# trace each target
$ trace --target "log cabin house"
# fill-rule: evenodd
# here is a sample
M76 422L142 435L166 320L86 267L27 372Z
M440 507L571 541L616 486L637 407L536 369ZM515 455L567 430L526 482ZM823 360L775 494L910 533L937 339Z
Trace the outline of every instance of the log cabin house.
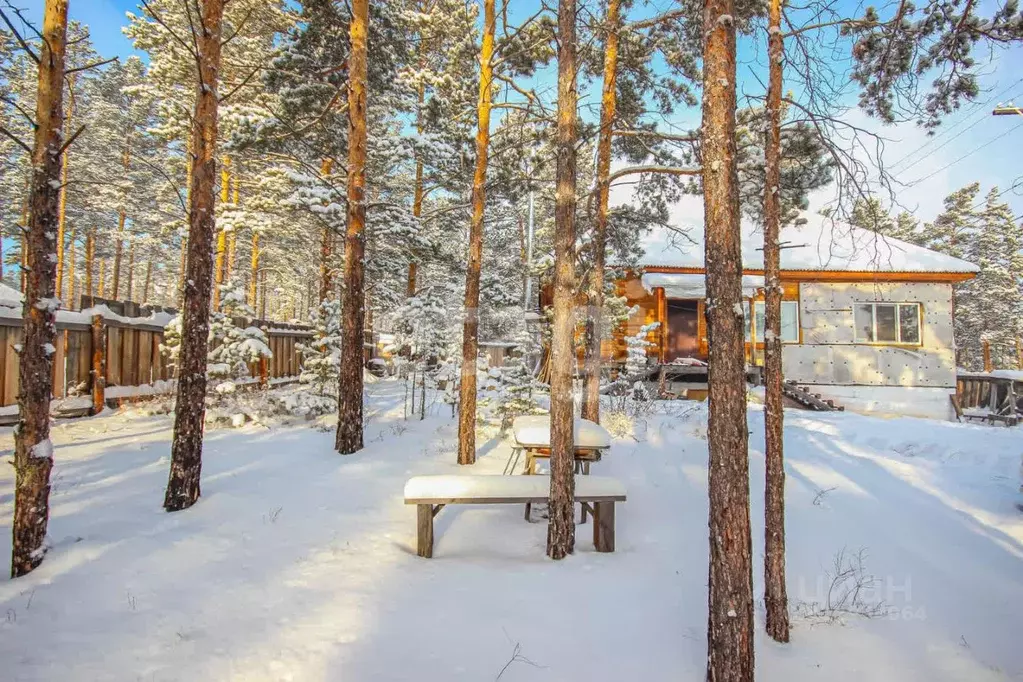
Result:
M781 238L783 369L786 377L854 410L946 418L951 416L949 394L956 390L955 340L953 334L953 285L974 277L978 267L968 262L826 218L807 215L808 225L783 228ZM708 343L706 329L702 229L699 225L681 236L662 229L645 238L639 268L617 282L617 289L635 309L627 323L620 326L602 346L603 361L612 363L624 360L626 335L636 335L642 325L658 321L659 327L649 335L651 362L678 364L707 359ZM744 223L742 248L747 361L752 368L762 364L764 318L762 233L750 223Z

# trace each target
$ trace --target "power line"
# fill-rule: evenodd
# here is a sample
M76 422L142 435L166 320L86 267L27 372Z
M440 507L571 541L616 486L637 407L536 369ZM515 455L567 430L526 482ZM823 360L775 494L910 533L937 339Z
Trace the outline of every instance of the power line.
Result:
M1023 77L1004 90L993 95L983 102L979 102L970 108L970 110L963 114L963 118L949 128L945 128L941 133L929 139L918 147L903 156L897 161L890 166L893 170L910 156L912 156L922 149L933 144L943 137L961 126L967 121L982 107L986 106L999 97L1001 97L1021 83L1023 83ZM970 127L977 125L976 122Z
M932 150L915 161L904 167L898 172L903 174L942 149L979 124L983 121L987 119L989 115L986 111L982 111L979 117L970 125L962 130L954 136L943 143L938 147Z
M1023 122L1020 123L992 139L980 146L973 149L960 157L936 170L924 177L909 183L911 185L916 185L928 179L967 158L979 151L985 148L1014 131L1023 126Z
M1023 174L1014 180L1010 186L996 194L993 199L999 198L1010 191L1017 193L1016 190L1023 190ZM986 198L973 205L969 210L971 211L987 203L988 198Z

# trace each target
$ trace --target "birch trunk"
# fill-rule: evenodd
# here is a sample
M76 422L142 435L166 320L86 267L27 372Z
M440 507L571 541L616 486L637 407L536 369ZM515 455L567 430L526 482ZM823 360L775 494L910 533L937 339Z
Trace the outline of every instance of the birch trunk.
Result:
M740 682L753 680L753 610L744 337L741 285L742 271L735 132L736 92L736 41L734 21L735 0L704 0L704 87L702 132L704 205L706 240L705 249L709 359L708 485L709 489L709 518L708 645L707 676L708 682Z
M192 133L194 160L190 198L187 276L182 314L182 330L170 471L164 504L166 511L184 510L196 502L200 494L201 458L207 377L206 370L212 275L212 250L215 225L214 207L215 203L216 145L218 122L218 77L221 55L221 34L224 0L205 0L202 5L202 16L194 35L198 59L198 78Z
M53 455L49 432L49 409L52 389L53 349L56 338L55 317L56 240L59 217L59 205L63 111L62 92L65 60L68 0L46 0L43 18L43 40L40 46L30 202L27 241L27 277L23 312L24 340L20 358L18 399L20 418L15 434L15 500L12 527L11 578L27 574L42 562L48 521L50 483Z
M365 189L365 168L367 148L366 107L368 0L351 0L352 16L350 27L351 49L349 64L349 116L347 206L347 228L344 267L344 289L342 312L342 354L339 380L338 425L336 437L336 450L342 454L351 454L363 448L363 332L365 319L364 298L364 236L366 216Z
M573 552L575 536L574 515L574 409L572 393L575 361L574 345L575 239L577 112L576 17L576 0L560 0L558 11L558 103L557 108L555 226L554 242L555 250L551 376L550 441L551 445L549 514L547 553L550 558L558 560Z
M620 0L609 0L606 19L607 36L605 48L603 84L596 170L597 204L596 217L592 242L593 262L589 280L588 303L585 333L585 385L582 408L582 418L599 423L600 411L600 380L602 321L604 294L605 259L609 198L612 132L615 120L619 30L620 26Z
M492 63L496 22L495 15L495 0L483 0L484 16L481 57L481 68L477 111L478 117L478 130L476 138L476 160L471 199L472 215L470 226L464 307L463 340L459 405L458 464L474 464L476 459L475 437L476 419L477 371L480 281L483 241L483 228L486 197L485 186L487 176L493 87Z
M765 353L764 366L765 388L765 446L766 472L765 495L765 588L766 628L768 635L778 642L789 642L789 624L785 569L785 550L783 426L781 315L782 287L780 275L780 246L779 241L781 217L780 194L781 172L781 119L783 40L781 29L781 0L769 0L769 78L767 102L768 126L765 154L766 177L764 202L765 320Z

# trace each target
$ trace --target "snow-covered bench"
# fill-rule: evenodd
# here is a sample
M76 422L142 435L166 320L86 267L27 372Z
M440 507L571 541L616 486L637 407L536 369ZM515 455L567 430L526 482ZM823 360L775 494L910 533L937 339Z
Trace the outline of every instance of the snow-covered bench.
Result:
M549 476L463 475L416 476L407 482L404 491L405 504L418 505L417 540L417 554L422 557L432 558L434 540L433 517L445 506L451 504L518 504L548 501L550 486ZM597 476L575 476L575 501L584 505L593 515L593 541L597 552L613 552L615 548L615 502L623 502L627 499L624 485L614 478Z

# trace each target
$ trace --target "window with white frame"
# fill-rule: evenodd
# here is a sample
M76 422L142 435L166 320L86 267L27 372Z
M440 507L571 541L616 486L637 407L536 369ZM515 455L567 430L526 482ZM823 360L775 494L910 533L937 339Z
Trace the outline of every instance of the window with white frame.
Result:
M922 310L921 304L916 302L885 303L879 302L859 302L854 304L854 315L855 337L856 342L917 345L921 344Z
M781 301L781 340L785 343L799 343L799 301ZM766 322L765 317L765 301L754 301L754 313L752 320L749 311L749 300L743 302L745 333L746 342L750 341L754 328L757 343L764 343Z

